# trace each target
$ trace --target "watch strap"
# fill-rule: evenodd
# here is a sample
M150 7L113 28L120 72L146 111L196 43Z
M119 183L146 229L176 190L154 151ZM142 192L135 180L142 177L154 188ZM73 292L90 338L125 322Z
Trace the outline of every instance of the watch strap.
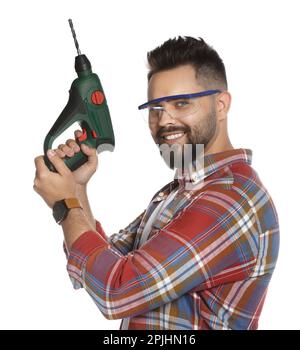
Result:
M77 199L79 198L66 198L68 199L64 199L64 201L68 209L77 208L81 208L82 210L82 206L79 200Z

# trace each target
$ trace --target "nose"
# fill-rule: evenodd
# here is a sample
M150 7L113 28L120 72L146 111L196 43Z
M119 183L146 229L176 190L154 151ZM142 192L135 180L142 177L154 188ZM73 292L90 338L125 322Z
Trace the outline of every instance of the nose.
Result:
M160 127L169 124L175 124L176 122L176 121L166 110L162 110L158 119L158 124Z

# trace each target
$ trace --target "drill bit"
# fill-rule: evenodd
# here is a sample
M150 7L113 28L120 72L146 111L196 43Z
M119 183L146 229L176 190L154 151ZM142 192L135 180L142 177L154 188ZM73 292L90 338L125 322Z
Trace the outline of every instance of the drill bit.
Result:
M75 31L73 26L72 19L69 19L68 21L71 29L73 38L74 40L78 55L81 55L81 52L79 48L79 45L77 40Z

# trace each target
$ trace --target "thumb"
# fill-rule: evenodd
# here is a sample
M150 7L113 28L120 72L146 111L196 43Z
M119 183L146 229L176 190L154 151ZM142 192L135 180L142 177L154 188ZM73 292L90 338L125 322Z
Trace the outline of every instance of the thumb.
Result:
M56 169L57 171L60 175L64 175L70 172L70 170L66 165L62 159L57 155L55 151L50 149L50 150L47 151L47 155L49 159Z
M81 149L83 153L89 157L89 162L93 163L97 161L97 156L96 149L89 146L83 143L81 145Z

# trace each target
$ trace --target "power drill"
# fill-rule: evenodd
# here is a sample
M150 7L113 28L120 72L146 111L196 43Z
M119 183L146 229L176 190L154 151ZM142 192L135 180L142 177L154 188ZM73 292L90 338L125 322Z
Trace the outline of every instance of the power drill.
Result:
M105 150L113 151L115 144L113 129L109 111L104 93L99 77L92 71L90 62L84 54L81 54L72 21L68 19L78 54L75 58L75 67L78 77L73 82L69 91L69 99L67 104L45 138L44 145L44 160L50 171L57 172L55 168L47 157L47 151L52 148L53 141L73 124L77 121L82 129L82 136L76 139L77 144L86 143L89 147L96 148L98 153ZM63 159L65 163L72 172L88 161L88 158L81 150L72 157L65 156Z

